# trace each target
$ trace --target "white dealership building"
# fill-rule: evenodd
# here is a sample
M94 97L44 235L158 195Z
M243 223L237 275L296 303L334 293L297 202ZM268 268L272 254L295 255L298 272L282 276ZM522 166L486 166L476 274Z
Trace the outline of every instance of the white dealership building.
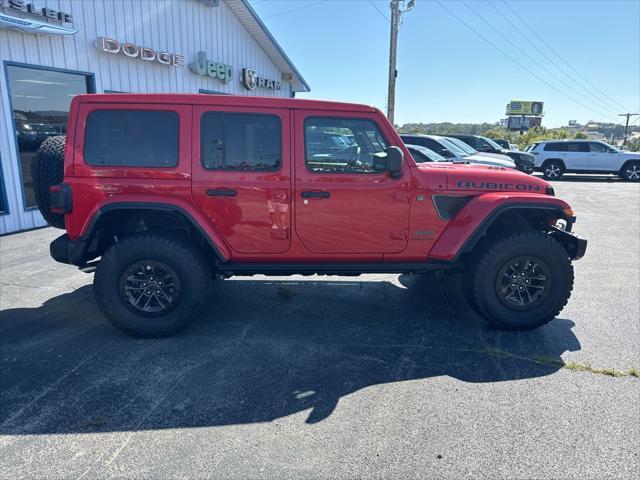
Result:
M0 234L37 227L46 224L36 208L30 172L30 162L41 142L50 135L64 135L70 100L75 95L83 93L182 93L227 94L292 97L298 92L310 91L308 85L246 0L0 0L0 57L3 69L0 75Z

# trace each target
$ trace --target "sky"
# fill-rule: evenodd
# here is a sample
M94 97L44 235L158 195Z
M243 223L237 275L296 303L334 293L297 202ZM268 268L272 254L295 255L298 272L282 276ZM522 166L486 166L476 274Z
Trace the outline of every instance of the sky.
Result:
M495 122L504 117L506 104L511 100L544 101L543 127L565 126L569 120L624 123L617 113L640 112L640 0L465 0L416 0L414 9L404 14L398 42L396 105L395 123L461 122L466 123ZM297 94L299 98L327 99L372 104L386 112L390 16L389 0L250 0L251 4L311 87L311 93Z

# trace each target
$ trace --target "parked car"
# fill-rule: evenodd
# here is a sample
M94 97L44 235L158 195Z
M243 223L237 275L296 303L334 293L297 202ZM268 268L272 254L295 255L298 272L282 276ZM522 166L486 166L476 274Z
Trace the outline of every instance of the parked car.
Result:
M444 162L451 161L446 158L426 147L420 145L408 144L404 144L407 148L411 155L417 163L434 162Z
M214 281L232 276L312 274L355 275L366 273L418 273L456 269L462 273L470 305L491 324L508 329L532 329L550 321L565 307L574 285L573 260L583 257L588 242L571 233L576 218L568 203L556 197L548 181L512 170L446 162L416 163L383 112L364 105L271 97L158 94L76 95L71 102L67 137L52 137L44 141L31 165L38 207L47 220L66 231L49 245L54 260L95 271L93 289L99 309L114 326L133 335L148 337L169 336L185 328L209 302ZM310 144L311 135L336 132L353 139L355 149L335 149L335 142L325 137ZM315 162L323 147L334 162Z
M526 173L533 173L534 169L534 158L532 154L506 149L503 148L492 140L486 137L476 135L464 134L447 134L448 137L458 138L477 150L482 153L486 152L491 153L503 154L507 155L514 160L517 169Z
M503 166L507 168L516 168L516 164L509 156L501 154L497 154L486 152L479 152L464 142L456 138L450 137L443 137L447 140L460 148L470 155L488 159L488 160L493 161L496 166Z
M469 153L458 146L450 140L442 136L434 135L401 134L400 137L406 143L424 146L444 157L449 161L453 161L470 163L488 166L499 166L507 168L513 168L513 163L509 159L505 160L490 158Z
M519 147L516 145L509 142L508 140L504 139L492 139L492 140L503 148L503 149L516 151L520 151Z
M535 166L537 170L542 171L545 178L552 180L561 178L564 173L609 173L618 175L629 181L640 181L640 153L622 151L601 141L585 140L555 140L536 142L528 151L535 156Z

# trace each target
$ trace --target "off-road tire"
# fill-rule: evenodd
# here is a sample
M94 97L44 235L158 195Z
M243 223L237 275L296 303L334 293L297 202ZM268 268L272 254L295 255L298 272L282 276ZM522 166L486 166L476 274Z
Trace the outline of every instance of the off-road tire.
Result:
M97 303L104 316L117 328L129 334L137 337L156 338L174 335L188 326L210 297L212 276L206 257L196 246L183 239L148 233L142 233L122 239L109 248L102 257L94 276L94 290ZM172 309L153 318L145 317L143 313L137 314L122 293L121 287L122 277L130 266L144 261L158 262L167 266L177 275L181 286L181 293Z
M640 181L640 161L629 161L624 165L619 174L621 177L627 181L636 182Z
M548 235L541 232L515 233L494 243L478 255L477 262L468 274L472 276L470 284L471 305L490 325L509 330L526 330L536 328L549 322L558 315L567 303L573 289L574 273L568 254L562 245ZM517 310L507 307L499 297L497 282L501 269L511 261L521 256L532 256L544 261L550 274L550 286L546 296L526 310Z
M560 179L563 175L565 171L565 166L561 161L557 160L551 160L544 163L542 168L543 176L546 180L556 180Z
M50 210L49 187L62 183L64 174L64 152L66 136L53 136L46 139L40 146L34 158L32 159L30 167L35 197L38 208L42 215L48 223L57 228L65 229L64 215L52 213Z

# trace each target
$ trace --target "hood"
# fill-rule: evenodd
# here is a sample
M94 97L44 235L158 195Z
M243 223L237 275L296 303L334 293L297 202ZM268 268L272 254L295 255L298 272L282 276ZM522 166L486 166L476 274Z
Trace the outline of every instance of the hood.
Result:
M419 171L424 172L426 185L428 183L429 165L438 165L447 176L447 191L457 191L475 193L481 193L507 191L540 194L548 194L553 191L551 185L543 179L526 174L516 170L502 167L476 165L472 164L458 164L438 162L434 164L419 164Z
M487 152L480 152L476 154L474 154L483 157L494 159L499 159L504 161L513 162L513 160L508 155L504 154L493 153Z
M515 168L515 163L508 157L500 155L490 157L483 155L476 154L468 156L463 159L473 164L502 167L509 168Z
M628 159L626 158L635 159L640 159L640 152L636 152L622 151L621 154L623 158Z

